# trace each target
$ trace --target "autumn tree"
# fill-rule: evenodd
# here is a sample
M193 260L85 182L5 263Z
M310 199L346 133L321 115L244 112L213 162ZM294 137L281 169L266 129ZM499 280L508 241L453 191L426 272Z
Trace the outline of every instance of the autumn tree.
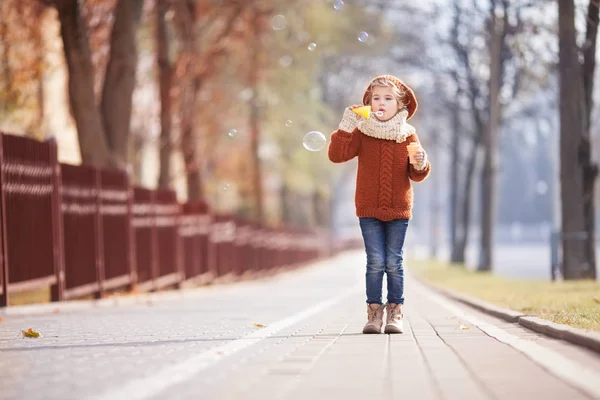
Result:
M227 39L236 26L239 17L244 9L241 2L230 0L218 5L192 0L175 1L172 6L174 10L175 25L181 49L176 65L180 135L180 143L184 161L187 185L188 199L193 200L200 200L204 199L201 161L198 157L198 147L202 137L202 133L198 131L198 125L195 116L199 107L198 98L199 93L209 78L220 64L224 55L228 53Z
M110 36L109 59L102 85L101 99L98 105L95 93L95 73L89 39L89 29L83 17L84 13L82 2L72 0L45 0L45 4L49 4L56 8L61 26L61 35L69 76L68 82L70 107L76 124L82 160L84 163L107 167L125 167L128 161L129 126L131 117L132 95L135 84L137 63L137 52L135 35L143 0L118 0L114 9L114 21Z
M46 6L37 2L25 2L13 0L6 0L0 3L0 104L0 117L5 129L40 139L44 137L44 113L43 76L45 69L45 55L43 37L43 20Z
M171 188L171 162L173 147L173 130L172 115L173 111L171 93L173 86L173 63L170 56L174 45L174 41L169 34L169 21L173 20L172 16L174 12L171 8L169 2L163 1L158 1L155 6L156 55L158 71L159 92L160 102L160 126L161 124L159 147L160 159L158 187L163 188Z

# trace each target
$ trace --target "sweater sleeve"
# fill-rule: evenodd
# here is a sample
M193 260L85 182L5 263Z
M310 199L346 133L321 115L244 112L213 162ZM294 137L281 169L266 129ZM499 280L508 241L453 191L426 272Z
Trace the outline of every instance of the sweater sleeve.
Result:
M338 130L332 133L328 151L329 160L335 163L340 163L348 161L357 156L360 148L361 140L361 135L356 128L358 121L356 117L351 110L347 108L345 111L344 116L339 126Z
M417 165L409 164L409 178L416 182L420 182L426 179L430 172L431 166L426 153L425 154L424 160L421 165ZM416 133L411 136L412 141L409 138L409 142L415 142L420 143Z

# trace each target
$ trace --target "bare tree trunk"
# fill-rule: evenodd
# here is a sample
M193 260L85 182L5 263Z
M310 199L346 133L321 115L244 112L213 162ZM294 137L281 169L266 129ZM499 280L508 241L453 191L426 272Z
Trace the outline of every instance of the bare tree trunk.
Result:
M202 181L201 166L198 158L198 134L195 122L195 114L197 107L198 92L201 86L201 78L196 71L197 66L195 64L199 58L196 32L197 4L192 0L176 2L176 23L182 45L182 57L178 60L182 64L178 67L182 72L179 83L179 104L181 148L185 166L188 201L203 200L204 196Z
M142 154L145 142L143 138L143 132L132 132L133 136L132 145L132 166L133 166L131 178L131 183L134 185L142 185L143 179L142 180L143 172L143 154Z
M585 95L583 89L582 71L576 42L575 11L573 0L558 0L559 22L559 44L560 120L561 190L563 243L562 260L565 279L593 278L592 261L586 251L585 241L571 237L578 232L585 232L586 226L584 211L585 204L584 191L584 167L581 162L581 152L585 134Z
M289 188L287 183L283 182L281 186L279 196L280 194L280 201L281 213L280 217L282 225L287 226L290 224L291 220L290 215L291 217L291 212L289 204Z
M477 162L477 152L479 145L479 141L473 141L473 149L467 162L465 179L464 183L464 187L462 191L462 205L459 216L457 216L460 220L457 226L457 237L451 253L451 261L454 263L464 263L466 259L465 253L470 231L471 201L472 184Z
M253 167L254 171L253 178L253 185L255 213L255 218L259 221L263 221L263 195L261 165L260 159L258 154L260 137L260 111L258 102L260 101L258 90L258 74L260 66L260 50L261 50L259 21L260 15L257 11L252 18L252 52L249 70L250 74L249 78L250 86L253 90L253 94L250 100L250 147Z
M440 200L441 194L438 188L440 187L440 176L437 171L434 171L432 177L433 182L431 186L430 199L430 230L431 234L430 243L430 257L433 259L437 257L439 247L440 225L441 219L440 210L441 212ZM431 159L436 160L440 160L439 149L439 138L437 132L432 132L430 149Z
M61 34L69 76L68 83L70 104L77 128L81 156L83 163L106 167L115 166L115 161L111 154L105 134L102 119L95 100L94 91L94 74L88 38L87 28L81 14L78 0L56 0L55 3L61 25Z
M455 0L453 5L455 12L453 18L453 25L452 46L461 64L465 71L467 83L466 93L468 95L474 127L474 131L471 137L466 136L472 144L472 150L469 154L469 158L466 163L466 167L464 185L462 192L462 203L457 212L456 239L451 254L451 262L462 264L466 261L465 253L470 231L471 201L471 194L478 153L485 127L481 113L477 105L478 101L481 97L480 89L471 63L469 51L465 44L458 40L459 34L459 29L462 25L461 17L463 12L459 1ZM456 152L460 151L457 147Z
M598 166L591 159L592 148L591 127L591 118L593 107L594 76L596 64L596 52L598 25L600 21L599 6L597 0L590 0L588 7L588 15L587 22L586 39L583 51L584 60L583 67L583 87L585 99L585 115L586 113L584 132L583 138L580 150L580 161L583 166L583 187L585 232L587 232L586 245L587 258L590 265L589 277L595 278L597 274L597 269L595 249L595 206L594 202L595 188L595 183L598 173Z
M197 96L201 83L199 78L193 77L190 82L185 76L180 87L181 98L180 102L181 116L180 120L181 132L181 146L185 165L186 175L188 200L204 200L204 194L202 182L201 166L197 156L198 150L198 134L195 122L195 113L197 101Z
M502 52L505 28L504 19L496 14L496 10L493 5L490 11L490 69L489 92L489 118L483 140L484 150L484 157L482 187L481 237L479 260L477 270L482 271L488 271L493 269L494 225L495 227L497 200L497 169L498 157L497 140L500 121L500 114L501 108L499 96L501 82L502 58Z
M456 244L457 238L458 212L459 188L459 173L460 157L459 159L461 123L460 122L460 108L457 101L452 106L453 129L452 130L451 159L449 171L450 173L450 198L449 213L450 215L449 222L451 256L451 262L458 262L452 258ZM459 98L459 92L458 90L456 98Z
M34 35L35 47L37 51L37 59L38 67L36 71L37 89L37 103L38 109L32 132L36 132L35 137L40 140L45 138L44 97L44 69L46 51L44 47L43 32L45 22L44 13L41 13L39 22L35 29Z
M591 118L593 107L594 74L596 63L596 50L598 26L600 17L599 10L599 6L597 0L590 0L588 7L586 38L583 48L584 63L583 66L583 87L585 98L585 111L586 115L585 122L585 130L589 134L591 123Z
M165 1L157 1L156 24L157 55L159 78L159 85L161 106L160 117L161 128L159 153L160 153L160 167L158 186L161 188L169 188L171 183L171 159L173 146L172 139L172 119L171 115L172 109L171 94L173 69L169 57L169 52L170 46L165 19L170 6Z
M101 106L104 125L109 145L119 166L125 169L128 159L128 150L132 104L132 96L136 81L137 57L136 30L144 0L119 0L115 10L115 20L112 28L110 44L110 57L107 67L103 87Z

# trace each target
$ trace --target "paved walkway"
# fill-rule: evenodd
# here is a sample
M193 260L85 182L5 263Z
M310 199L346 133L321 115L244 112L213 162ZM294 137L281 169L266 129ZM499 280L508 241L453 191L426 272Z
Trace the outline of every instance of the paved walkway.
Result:
M363 289L364 254L359 251L345 253L307 268L265 279L197 290L185 299L142 299L136 304L34 315L6 315L0 325L0 399L291 399L475 399L600 399L600 355L532 333L519 326L494 319L440 297L411 279L407 278L406 333L402 335L361 335L366 312ZM23 339L19 331L32 327L43 335L38 339Z

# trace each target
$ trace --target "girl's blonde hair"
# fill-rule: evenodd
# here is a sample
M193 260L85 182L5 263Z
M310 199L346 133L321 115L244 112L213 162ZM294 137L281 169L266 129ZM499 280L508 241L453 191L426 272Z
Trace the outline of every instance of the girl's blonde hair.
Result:
M398 110L405 108L404 99L406 91L400 88L393 82L389 79L384 77L380 77L372 81L367 89L365 94L366 104L371 104L373 88L378 86L383 87L388 87L392 88L393 93L398 103Z

